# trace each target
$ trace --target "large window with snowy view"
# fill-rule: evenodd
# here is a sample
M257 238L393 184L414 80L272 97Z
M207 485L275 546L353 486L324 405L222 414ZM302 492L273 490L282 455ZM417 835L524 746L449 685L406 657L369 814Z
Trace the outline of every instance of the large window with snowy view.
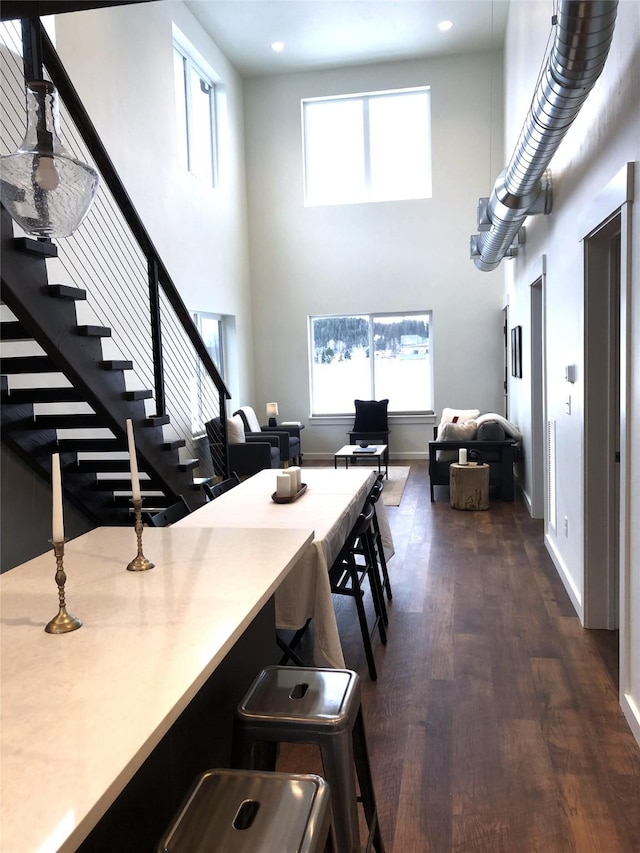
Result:
M424 198L431 198L431 142L430 91L428 87L324 98L306 99L302 101L304 157L305 200L307 206L333 205Z
M352 414L354 410L354 399L389 399L389 413L425 413L433 410L433 392L431 338L431 312L425 311L399 314L369 314L309 317L309 327L312 416Z

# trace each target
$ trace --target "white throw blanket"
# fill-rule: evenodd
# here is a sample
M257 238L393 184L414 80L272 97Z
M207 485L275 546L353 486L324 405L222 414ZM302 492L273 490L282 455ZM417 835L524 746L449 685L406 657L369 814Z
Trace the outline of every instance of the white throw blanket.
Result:
M496 413L487 413L474 418L479 427L483 423L492 422L496 422L500 424L508 435L517 440L522 440L522 435L517 426L502 416Z

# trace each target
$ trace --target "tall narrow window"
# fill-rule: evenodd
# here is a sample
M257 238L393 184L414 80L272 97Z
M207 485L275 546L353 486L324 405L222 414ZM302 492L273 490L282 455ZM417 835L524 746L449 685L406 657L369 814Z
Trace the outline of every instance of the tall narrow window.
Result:
M312 206L422 198L431 197L431 154L430 91L428 87L307 100L302 100L305 188L305 204Z
M334 415L353 413L353 399L389 399L389 411L393 413L412 413L433 411L432 362L430 340L431 312L398 314L309 317L309 330L311 389L311 410L313 415Z
M214 84L181 46L174 44L174 74L178 132L181 163L192 173L212 186L216 186L216 93Z
M217 393L208 374L199 359L196 359L194 371L190 386L192 433L200 436L204 431L204 424L208 419L217 398ZM223 347L224 327L224 318L219 315L202 312L193 311L192 316L194 323L202 338L206 348L220 375L224 380L224 351Z

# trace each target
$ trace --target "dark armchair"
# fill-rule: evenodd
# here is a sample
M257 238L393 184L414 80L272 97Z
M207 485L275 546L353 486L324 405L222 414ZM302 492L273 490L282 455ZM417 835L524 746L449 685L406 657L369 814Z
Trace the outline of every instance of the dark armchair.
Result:
M261 470L271 468L279 468L281 462L278 437L265 435L258 438L245 435L242 423L239 418L230 418L226 421L229 436L228 447L230 470L235 472L240 476L249 476ZM225 447L224 437L220 417L205 423L215 475L223 477L228 473L224 469ZM238 430L242 430L243 440L238 440Z
M285 465L292 464L301 464L302 455L301 450L300 427L290 425L266 426L260 424L253 408L248 406L242 406L234 414L242 419L247 439L251 436L264 440L266 436L278 436L280 459Z

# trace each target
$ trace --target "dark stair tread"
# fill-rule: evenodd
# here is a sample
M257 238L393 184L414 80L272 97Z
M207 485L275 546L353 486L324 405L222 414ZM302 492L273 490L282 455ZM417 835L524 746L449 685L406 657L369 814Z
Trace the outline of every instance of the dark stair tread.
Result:
M27 332L19 321L6 321L1 323L1 330L2 340L7 341L15 341L34 340Z
M124 477L122 478L97 478L93 485L93 488L100 491L113 491L132 492L131 479ZM163 493L162 486L140 477L140 486L141 492L150 491Z
M40 356L32 356L3 358L1 364L1 369L3 373L8 374L46 373L55 372L61 372L56 366L49 356L44 355Z
M54 243L41 241L26 237L18 237L14 239L14 244L19 250L29 254L33 254L45 257L58 257L58 252L57 247Z
M70 472L76 471L79 473L130 473L130 461L128 457L120 459L83 459L71 464L67 467Z
M186 446L186 441L183 439L172 440L163 442L162 447L163 450L172 450L181 448Z
M2 394L2 400L3 404L20 404L56 402L81 402L82 398L78 391L72 387L48 387L46 388L17 388L10 391L5 389Z
M122 451L127 449L126 438L121 439L114 437L115 438L59 439L54 443L55 447L62 453L97 452Z
M129 370L133 369L133 362L126 360L104 360L99 362L100 368L104 370Z
M149 399L153 397L153 391L148 389L143 390L133 390L124 392L124 399L131 401Z
M112 331L110 327L106 327L94 325L81 325L76 328L77 335L88 337L111 337Z
M168 424L170 423L170 415L164 415L162 416L153 416L143 419L143 426L150 427L156 427Z
M165 509L175 501L165 495L155 495L145 498L144 489L141 483L141 492L143 500L142 511L152 513L157 510ZM131 505L131 500L125 495L114 495L112 501L115 506L122 507L127 507Z
M185 461L178 464L178 469L185 472L191 470L192 470L200 465L200 460L196 458L194 459L190 459Z
M55 284L53 285L47 285L47 292L53 297L79 301L86 300L86 290L69 285Z
M12 426L13 429L31 429L35 430L50 429L62 429L105 428L104 420L94 413L71 414L67 413L65 414L56 414L36 415L32 418L22 420L15 422Z

